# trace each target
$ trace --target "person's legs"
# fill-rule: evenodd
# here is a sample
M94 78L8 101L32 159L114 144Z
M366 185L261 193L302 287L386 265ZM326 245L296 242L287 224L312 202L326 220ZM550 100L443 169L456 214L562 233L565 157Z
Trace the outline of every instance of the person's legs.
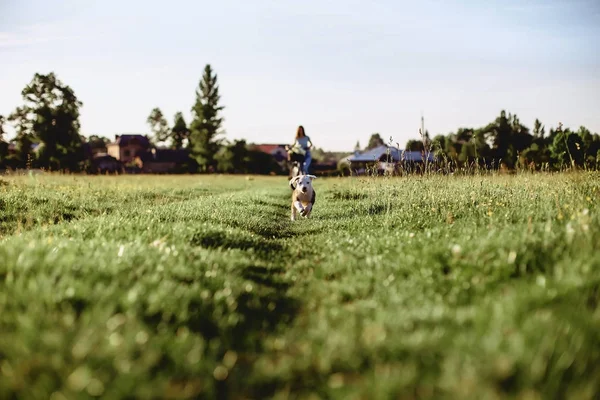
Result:
M304 168L304 174L308 174L309 173L309 169L312 159L310 151L307 151L305 155Z

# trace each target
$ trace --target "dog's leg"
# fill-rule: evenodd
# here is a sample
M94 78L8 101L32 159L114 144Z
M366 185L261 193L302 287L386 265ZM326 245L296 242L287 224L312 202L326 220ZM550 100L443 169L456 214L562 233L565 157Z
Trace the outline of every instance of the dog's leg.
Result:
M296 209L302 214L304 212L304 208L301 202L302 201L295 201L294 204Z
M292 203L291 208L291 220L294 221L296 220L296 208L294 204L295 203Z
M312 210L312 203L308 203L306 207L305 206L304 215L307 218L311 217L310 216L310 214Z

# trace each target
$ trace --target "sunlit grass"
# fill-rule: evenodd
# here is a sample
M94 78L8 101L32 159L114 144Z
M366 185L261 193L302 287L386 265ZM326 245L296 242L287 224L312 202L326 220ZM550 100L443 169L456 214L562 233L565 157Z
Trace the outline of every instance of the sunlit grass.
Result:
M62 176L2 177L0 196L0 397L16 396L22 398L124 397L293 398L309 396L343 398L491 398L505 396L528 398L594 398L600 390L600 223L599 219L600 175L593 173L502 176L316 179L317 199L312 219L289 222L290 191L284 178L212 176L158 176L92 177Z

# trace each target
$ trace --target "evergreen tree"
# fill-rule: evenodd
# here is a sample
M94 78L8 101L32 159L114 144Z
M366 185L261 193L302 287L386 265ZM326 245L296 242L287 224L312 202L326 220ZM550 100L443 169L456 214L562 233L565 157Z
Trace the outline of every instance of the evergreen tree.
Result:
M375 133L373 134L372 134L369 140L366 150L368 150L379 147L380 146L385 145L384 141L381 137L379 133Z
M174 124L171 130L171 147L175 149L179 149L185 146L189 140L189 130L181 112L176 112L174 119Z
M220 114L224 107L219 104L220 98L216 74L214 74L210 65L206 65L202 79L196 92L196 102L192 109L194 118L190 126L190 144L192 157L196 160L201 170L206 171L216 168L215 156L220 146L220 142L219 137L223 120Z

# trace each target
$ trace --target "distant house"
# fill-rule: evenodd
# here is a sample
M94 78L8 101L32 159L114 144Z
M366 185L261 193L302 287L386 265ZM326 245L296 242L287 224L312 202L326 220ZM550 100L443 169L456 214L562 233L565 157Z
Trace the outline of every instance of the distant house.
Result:
M423 153L418 151L406 151L390 146L382 145L375 148L362 152L356 152L342 160L350 169L354 173L359 175L366 173L368 167L375 168L379 172L395 172L399 166L408 167L413 167L417 165L423 164L426 159L430 162L434 161L433 155L429 154L425 158Z
M124 164L127 164L135 160L136 157L148 152L151 146L149 138L145 135L133 134L126 134L122 135L115 135L115 141L107 144L107 153Z
M143 173L167 173L179 171L186 165L190 163L189 151L186 149L162 149L152 148L152 149L137 156L136 155L135 162Z
M277 162L280 163L285 160L287 160L287 152L285 148L285 145L281 144L255 144L250 146L251 149L263 152L272 155Z
M110 155L105 153L98 153L93 155L91 163L91 171L89 172L102 174L109 173L117 173L122 172L123 167L121 163L117 159Z

